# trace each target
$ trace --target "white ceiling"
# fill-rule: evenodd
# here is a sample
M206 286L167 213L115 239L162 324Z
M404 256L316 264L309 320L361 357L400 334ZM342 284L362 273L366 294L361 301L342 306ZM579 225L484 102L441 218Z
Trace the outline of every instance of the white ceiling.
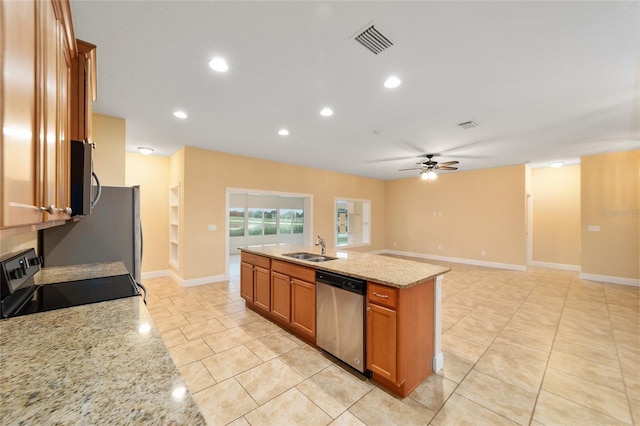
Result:
M156 154L170 156L184 145L388 180L416 175L397 170L414 166L421 153L441 153L438 161L460 160L459 171L526 163L538 166L557 160L577 163L580 156L640 148L640 91L639 86L640 2L472 2L398 1L298 2L82 1L70 1L76 36L98 46L98 101L93 105L96 112L127 119L127 151L134 151L139 146L153 146ZM352 38L371 23L394 42L394 46L375 56ZM215 73L207 65L214 56L224 56L231 67L226 74ZM400 76L403 85L390 91L382 86L389 75ZM473 119L480 127L466 131L456 124ZM323 106L331 106L336 113L327 119L318 114ZM178 109L188 112L187 120L179 120L171 114ZM291 132L284 138L276 133L283 126Z

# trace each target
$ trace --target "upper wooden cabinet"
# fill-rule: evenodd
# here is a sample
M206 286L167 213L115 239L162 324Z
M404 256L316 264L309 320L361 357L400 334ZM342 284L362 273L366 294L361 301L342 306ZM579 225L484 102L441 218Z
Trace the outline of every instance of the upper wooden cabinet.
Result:
M0 209L0 229L42 224L53 221L61 221L69 218L70 194L69 180L70 102L70 71L72 62L77 55L76 44L71 23L71 14L68 1L20 1L2 0L0 4L0 37L3 41L0 52L2 66L0 123L3 129L0 141L0 187L2 195Z
M96 46L81 40L77 40L78 56L72 61L71 72L71 121L70 123L71 139L74 140L93 142L92 135L92 105L97 98L97 78L96 55Z

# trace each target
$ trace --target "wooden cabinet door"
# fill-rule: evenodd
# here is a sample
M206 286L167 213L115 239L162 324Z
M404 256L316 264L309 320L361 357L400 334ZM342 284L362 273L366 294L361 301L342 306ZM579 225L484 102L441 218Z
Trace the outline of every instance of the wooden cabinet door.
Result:
M254 302L255 306L269 312L271 299L270 290L271 286L270 277L270 270L255 266L254 269Z
M3 1L0 16L0 53L3 71L0 86L0 102L4 102L0 110L0 122L2 129L0 164L1 186L0 226L5 227L34 224L42 221L42 214L39 209L41 199L39 182L40 176L37 109L36 105L37 89L37 46L36 41L37 11L41 4L31 1Z
M301 333L309 337L315 341L316 333L316 285L293 278L291 281L291 297L292 301L291 312L291 325Z
M396 311L385 307L369 303L367 306L367 368L382 377L395 383L397 378L396 339Z
M271 277L271 313L276 317L288 323L291 321L291 292L290 277L276 272L272 272Z
M241 284L240 289L241 297L251 304L254 300L254 276L253 265L245 262L241 262Z

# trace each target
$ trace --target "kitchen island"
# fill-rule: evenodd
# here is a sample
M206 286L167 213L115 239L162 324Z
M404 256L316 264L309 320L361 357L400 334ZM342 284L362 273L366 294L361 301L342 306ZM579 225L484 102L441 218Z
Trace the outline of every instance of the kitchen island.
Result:
M150 317L141 297L130 297L122 299L15 317L0 321L0 421L3 425L26 424L176 424L204 425L205 421L200 413ZM83 265L71 267L43 268L35 280L39 285L63 280L108 276L126 271L122 263Z
M316 344L317 315L315 278L317 269L366 281L366 289L363 302L367 308L364 317L366 347L365 351L366 369L372 373L373 380L399 396L405 397L434 371L439 371L443 364L441 345L441 309L442 277L450 268L372 254L342 251L328 251L324 257L318 248L279 244L275 245L241 247L241 294L250 308L277 323L312 344ZM318 262L318 257L326 258Z

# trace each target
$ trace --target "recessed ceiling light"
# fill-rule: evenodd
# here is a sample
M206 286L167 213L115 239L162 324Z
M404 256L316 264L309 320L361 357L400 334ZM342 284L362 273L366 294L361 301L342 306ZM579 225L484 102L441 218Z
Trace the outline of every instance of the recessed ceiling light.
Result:
M555 161L557 162L553 162L549 163L549 166L553 168L559 168L563 166L564 164L564 162L560 161Z
M225 60L223 58L217 57L215 58L214 58L209 62L209 66L214 70L220 72L225 72L227 71L229 67Z
M401 83L401 80L398 78L394 76L391 76L384 82L384 86L387 88L394 88L398 87Z
M333 115L333 111L331 108L325 107L320 112L321 115L327 117Z
M183 111L176 111L172 114L176 117L181 119L185 119L187 118L187 114Z
M154 149L149 147L138 147L137 149L141 154L148 155L154 152Z
M279 135L283 136L287 136L289 133L290 132L286 129L280 129L278 132Z

